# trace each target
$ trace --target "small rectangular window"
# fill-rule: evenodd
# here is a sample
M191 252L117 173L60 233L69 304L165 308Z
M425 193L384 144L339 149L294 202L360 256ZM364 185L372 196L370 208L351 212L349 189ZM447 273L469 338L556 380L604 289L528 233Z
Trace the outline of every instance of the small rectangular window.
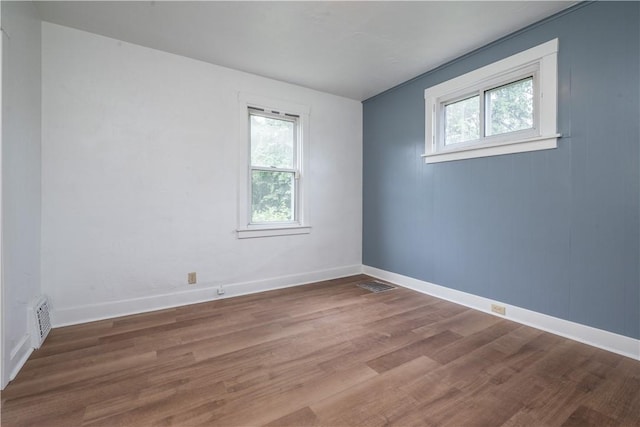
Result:
M558 40L556 39L429 88L425 92L425 163L431 163L556 148L559 135L556 129L557 117L557 62Z

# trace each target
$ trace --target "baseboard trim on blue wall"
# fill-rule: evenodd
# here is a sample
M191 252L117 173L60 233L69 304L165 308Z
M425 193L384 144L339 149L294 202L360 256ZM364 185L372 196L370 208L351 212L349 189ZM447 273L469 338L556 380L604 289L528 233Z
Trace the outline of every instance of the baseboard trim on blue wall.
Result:
M443 299L522 324L625 356L640 361L640 340L621 335L547 315L497 301L445 287L373 267L363 265L363 273L373 277L393 283L416 291ZM506 308L506 316L499 315L490 311L491 304L497 304Z
M101 320L122 316L136 314L221 299L278 289L296 286L358 274L362 273L362 266L358 264L305 273L278 277L262 280L238 283L224 284L224 295L218 295L219 284L199 284L197 289L123 300L114 301L67 308L57 308L52 303L52 326L60 327Z

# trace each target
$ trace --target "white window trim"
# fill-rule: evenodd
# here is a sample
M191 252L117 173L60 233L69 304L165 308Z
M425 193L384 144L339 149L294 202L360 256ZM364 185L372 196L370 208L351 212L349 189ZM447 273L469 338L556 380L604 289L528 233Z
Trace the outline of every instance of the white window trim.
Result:
M550 41L429 88L425 90L425 152L422 156L426 163L433 163L557 148L557 140L561 135L557 133L557 64L558 38ZM469 144L445 147L441 140L444 103L465 95L484 90L491 86L506 83L516 76L528 73L534 74L534 92L537 102L534 102L534 128L525 132L521 131L486 137Z
M239 166L238 207L238 226L236 230L238 239L303 234L308 234L312 231L309 222L307 194L306 171L308 171L309 147L309 124L310 108L307 106L240 92L238 96L238 111L239 123L238 127L239 155ZM297 198L296 202L297 214L296 220L292 222L280 223L252 224L250 213L251 204L250 181L250 145L248 119L248 111L250 107L271 111L276 111L299 116L298 125L299 137L297 158L299 174L297 188Z

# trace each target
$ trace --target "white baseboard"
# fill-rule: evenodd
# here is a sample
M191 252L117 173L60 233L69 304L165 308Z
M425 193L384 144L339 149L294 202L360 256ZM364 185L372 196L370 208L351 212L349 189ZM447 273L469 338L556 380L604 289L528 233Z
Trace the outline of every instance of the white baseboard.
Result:
M218 285L201 286L197 289L139 298L116 301L52 310L52 325L58 327L175 307L190 304L290 287L363 273L384 280L430 295L542 330L638 360L640 360L640 340L536 312L526 309L409 277L364 265L351 265L337 268L248 282L224 284L225 295L217 295ZM10 371L13 379L32 351L27 336L11 353ZM506 316L501 316L490 311L491 304L496 304L506 307Z
M52 306L52 326L58 327L146 312L243 295L295 286L362 273L362 266L358 264L312 272L278 277L263 280L229 284L223 284L225 295L216 294L220 284L202 284L196 289L152 296L58 309Z
M368 266L363 265L363 273L367 275L446 300L497 316L506 318L513 321L596 347L634 359L640 360L640 340L554 317L497 301L437 285L431 283L394 273ZM506 316L501 316L490 311L491 304L496 304L506 307Z
M10 352L9 365L7 368L9 375L7 383L13 380L26 362L33 351L33 347L31 345L31 337L29 334L25 334L19 342L14 347Z

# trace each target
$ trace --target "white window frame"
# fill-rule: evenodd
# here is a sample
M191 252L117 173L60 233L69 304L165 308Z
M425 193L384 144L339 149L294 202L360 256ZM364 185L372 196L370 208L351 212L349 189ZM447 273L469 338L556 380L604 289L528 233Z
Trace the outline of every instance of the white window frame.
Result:
M557 133L557 64L558 38L432 87L425 90L425 152L422 156L426 163L433 163L557 148L557 140L561 135ZM486 123L485 111L486 103L484 92L528 77L533 77L534 103L532 128L489 136L484 136ZM480 95L480 139L447 145L444 140L444 111L447 104L476 95Z
M310 110L308 106L268 98L239 92L238 99L239 135L238 139L240 148L239 163L239 171L238 220L237 237L241 239L250 238L279 236L301 234L308 234L311 230L308 219L308 209L305 173L308 168L309 122ZM251 198L251 175L253 168L251 164L251 148L249 118L251 109L264 111L264 115L276 118L280 117L284 119L290 116L297 116L297 132L294 143L296 184L294 199L294 221L277 222L251 223L251 216L252 203Z

